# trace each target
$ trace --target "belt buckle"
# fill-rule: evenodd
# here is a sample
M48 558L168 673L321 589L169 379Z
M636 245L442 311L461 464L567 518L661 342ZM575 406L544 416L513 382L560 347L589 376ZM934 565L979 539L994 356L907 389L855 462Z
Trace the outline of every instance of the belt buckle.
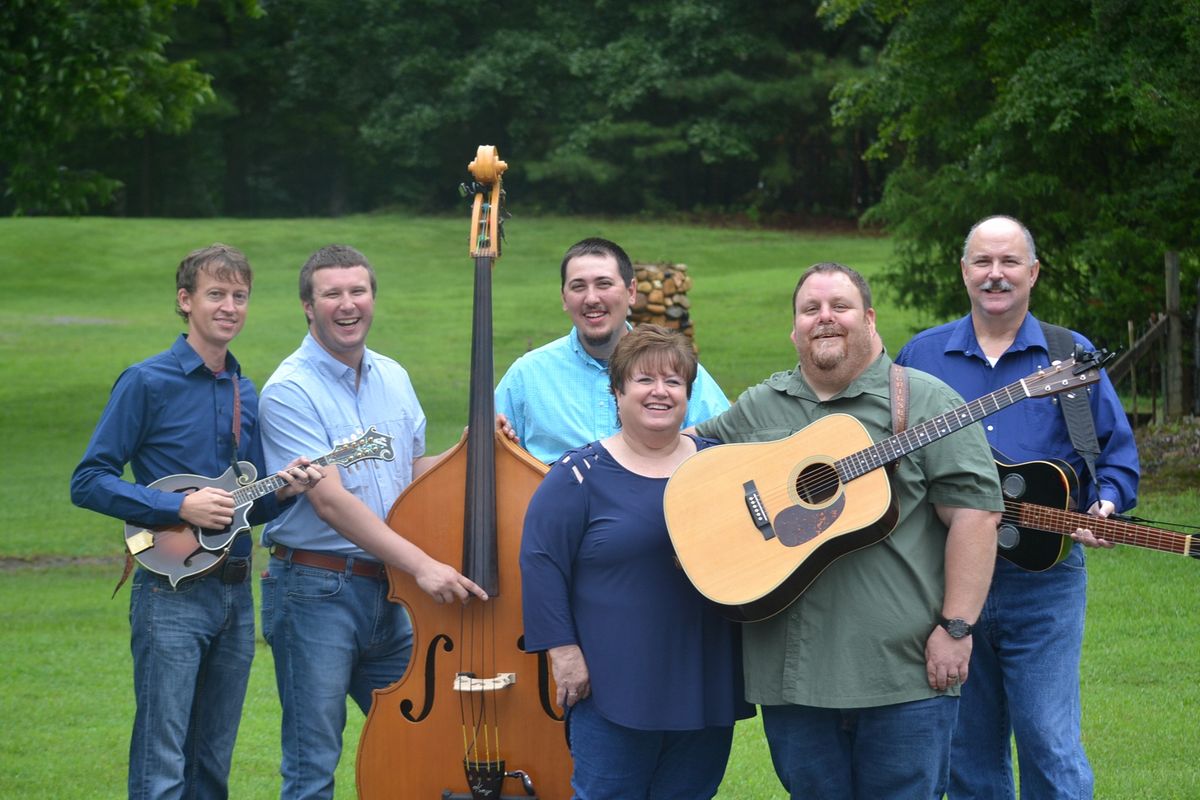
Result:
M250 566L250 560L242 558L236 559L227 559L221 567L221 583L231 585L243 583L248 577Z

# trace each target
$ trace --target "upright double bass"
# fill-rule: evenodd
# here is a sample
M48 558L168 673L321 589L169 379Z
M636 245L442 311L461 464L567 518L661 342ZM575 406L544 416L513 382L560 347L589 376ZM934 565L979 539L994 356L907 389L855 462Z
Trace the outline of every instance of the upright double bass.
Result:
M503 193L501 177L507 166L492 146L481 146L469 168L474 178L467 190L473 197L470 252L475 262L469 425L465 435L447 456L410 485L390 510L387 525L439 561L453 565L487 592L490 600L439 606L407 574L389 567L389 600L406 604L414 627L413 654L405 674L394 685L376 692L360 740L357 762L357 784L360 797L393 800L493 800L517 798L569 799L571 762L546 653L524 652L518 553L525 509L548 468L494 430L491 273L499 254Z

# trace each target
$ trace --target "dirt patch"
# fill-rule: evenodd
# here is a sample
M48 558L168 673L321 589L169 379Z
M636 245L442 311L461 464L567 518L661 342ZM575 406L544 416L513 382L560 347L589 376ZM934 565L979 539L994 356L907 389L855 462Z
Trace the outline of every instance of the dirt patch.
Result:
M1200 485L1200 417L1185 417L1179 420L1157 425L1144 425L1135 430L1141 465L1141 483L1143 489L1168 493L1177 492Z

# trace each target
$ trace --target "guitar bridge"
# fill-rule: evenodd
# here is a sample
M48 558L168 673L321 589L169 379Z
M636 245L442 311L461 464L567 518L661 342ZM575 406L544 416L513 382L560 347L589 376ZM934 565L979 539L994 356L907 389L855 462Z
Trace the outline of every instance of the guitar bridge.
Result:
M752 521L756 528L762 533L764 540L769 540L776 537L764 504L754 481L747 481L743 486L745 493L745 502Z

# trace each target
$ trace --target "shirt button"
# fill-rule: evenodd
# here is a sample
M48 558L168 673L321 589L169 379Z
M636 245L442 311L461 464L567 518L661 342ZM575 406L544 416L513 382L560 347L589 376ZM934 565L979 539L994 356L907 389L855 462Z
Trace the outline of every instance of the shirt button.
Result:
M989 432L994 430L994 426L989 424L986 427Z

